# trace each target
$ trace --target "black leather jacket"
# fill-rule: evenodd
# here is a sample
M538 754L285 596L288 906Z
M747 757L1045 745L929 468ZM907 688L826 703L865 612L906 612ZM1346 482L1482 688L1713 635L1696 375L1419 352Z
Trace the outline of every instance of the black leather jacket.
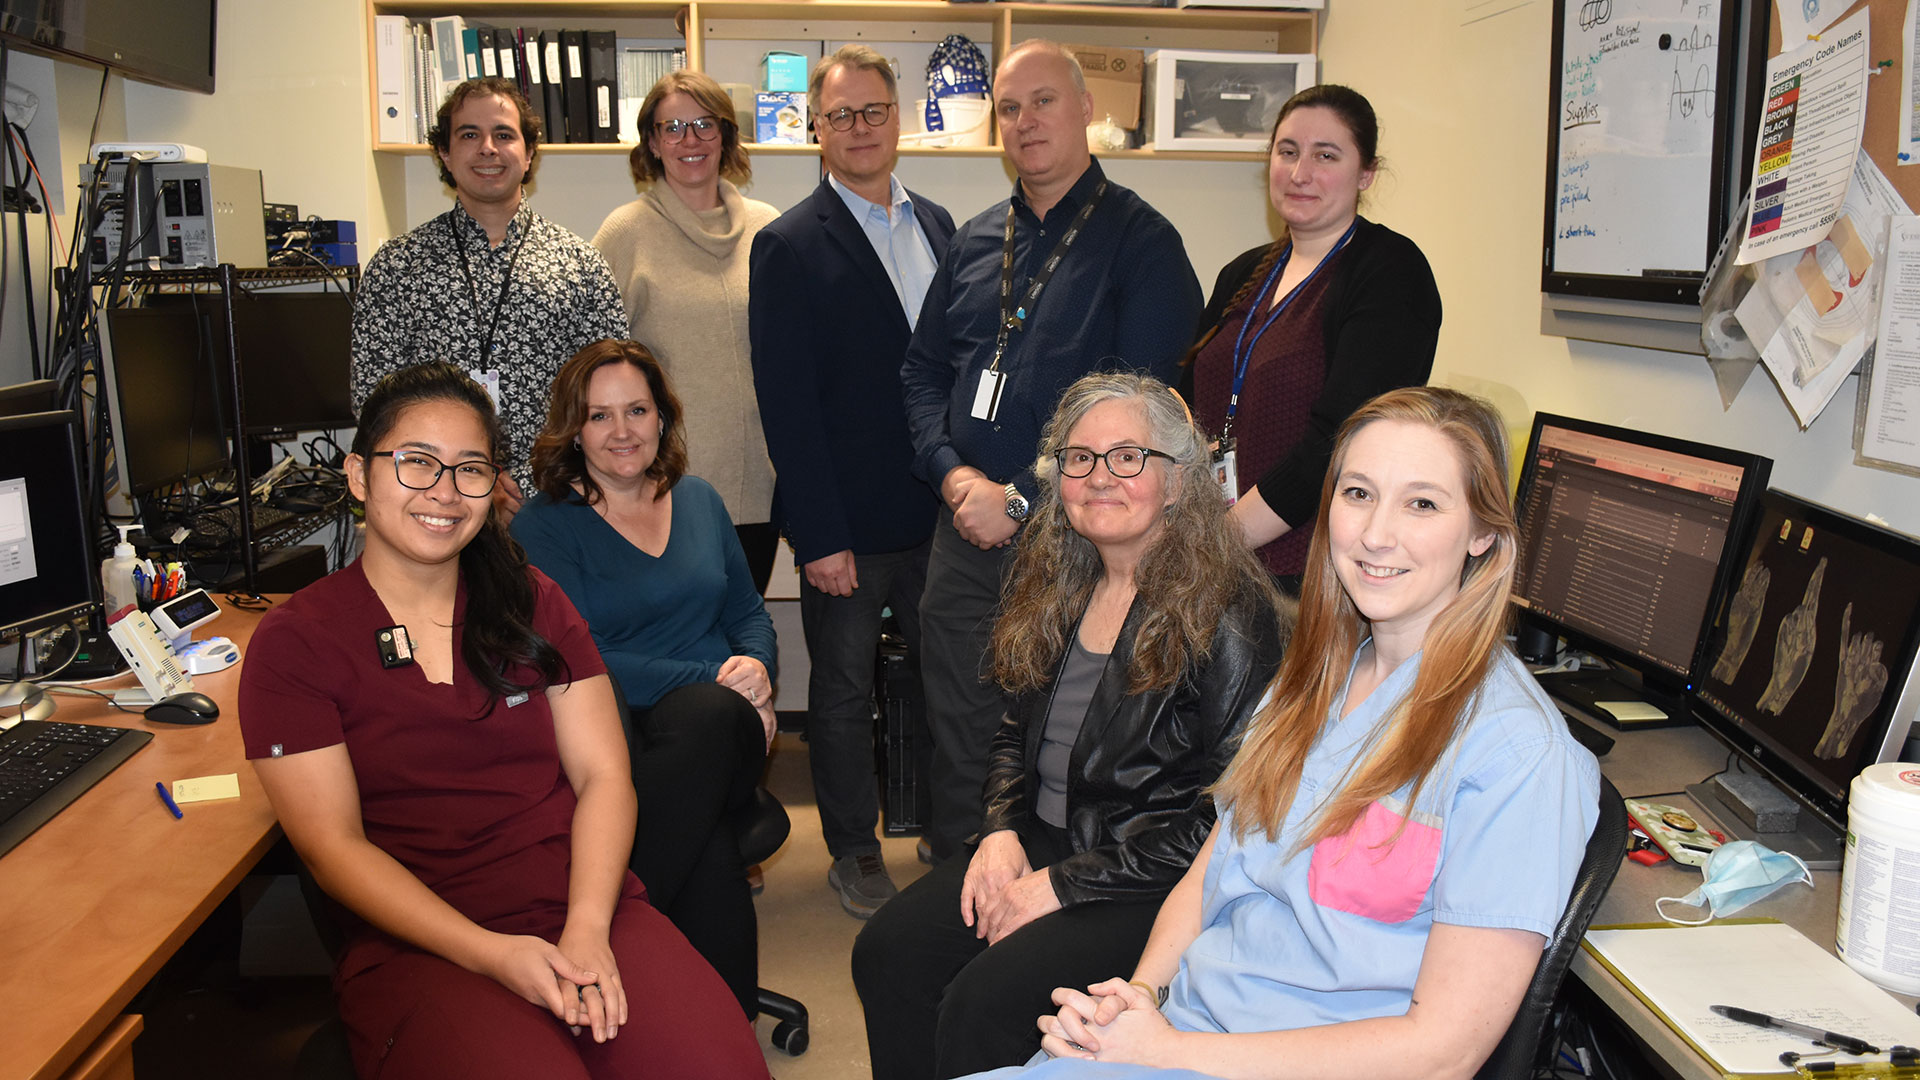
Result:
M1113 900L1152 900L1164 897L1186 872L1215 822L1216 810L1206 790L1219 776L1237 748L1239 736L1278 667L1286 639L1279 616L1258 592L1248 588L1222 613L1209 657L1173 687L1129 697L1127 684L1140 608L1136 599L1109 658L1072 751L1067 797L1067 827L1074 853L1049 867L1053 888L1063 906ZM1030 793L1038 790L1038 750L1057 679L1052 685L1016 696L990 746L982 835L1024 824L1032 812Z

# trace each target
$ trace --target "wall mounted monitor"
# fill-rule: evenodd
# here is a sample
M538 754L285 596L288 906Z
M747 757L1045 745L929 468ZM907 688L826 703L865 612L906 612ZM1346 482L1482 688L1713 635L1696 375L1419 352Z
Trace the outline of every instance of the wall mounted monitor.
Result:
M215 80L216 0L0 0L0 34L31 50L62 53L99 63L129 78L212 94Z
M61 411L0 418L0 642L10 642L22 635L73 620L94 609L97 567L88 535L80 465L80 422L77 413Z
M125 491L136 497L222 469L229 461L217 371L228 362L214 328L219 303L201 298L197 311L189 307L120 307L106 311L109 411L117 463Z
M1920 541L1785 493L1768 491L1750 541L1735 552L1733 584L1719 605L1708 643L1694 712L1699 721L1752 761L1823 820L1830 838L1845 826L1848 789L1853 777L1870 764L1899 758L1920 700L1913 659L1920 644ZM1739 815L1715 813L1722 823L1738 831Z
M1619 665L1614 671L1566 673L1541 678L1550 693L1615 726L1683 722L1685 696L1695 684L1702 644L1770 473L1771 460L1761 456L1543 412L1535 417L1517 497L1520 539L1513 598L1527 621ZM1612 703L1652 704L1663 715L1634 720L1635 710L1604 707Z

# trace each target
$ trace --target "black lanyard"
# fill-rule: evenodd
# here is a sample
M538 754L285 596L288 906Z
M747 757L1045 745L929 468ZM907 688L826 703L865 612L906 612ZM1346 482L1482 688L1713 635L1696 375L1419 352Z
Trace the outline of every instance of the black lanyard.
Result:
M1339 240L1305 277L1278 302L1249 342L1247 332L1289 261L1292 253L1291 242L1285 247L1253 300L1236 340L1233 353L1234 375L1221 436L1223 447L1230 435L1244 381L1250 366L1253 351L1261 337L1289 306L1299 294L1352 238L1357 228L1357 217Z
M529 221L523 225L521 237L515 244L491 318L487 325L479 350L479 369L488 370L491 363L493 343L498 324L505 307L518 257L525 244L533 223ZM449 214L449 226L474 308L476 323L480 321L480 300L476 283L471 271L460 228L457 223L458 214ZM517 210L513 221L519 222L521 212Z
M1013 307L1012 292L1016 216L1014 205L1010 200L1006 218L1002 259L1000 319L992 362L988 370L997 371L1013 330L1023 330L1025 323L1035 311L1041 292L1085 225L1107 190L1107 181L1101 180L1031 281L1024 297L1017 308Z

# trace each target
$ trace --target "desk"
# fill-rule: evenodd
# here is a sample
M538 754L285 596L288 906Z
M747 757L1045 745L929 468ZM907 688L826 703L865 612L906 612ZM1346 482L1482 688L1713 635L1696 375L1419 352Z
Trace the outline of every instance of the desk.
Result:
M1619 741L1601 764L1604 772L1625 797L1677 792L1725 767L1729 750L1702 727L1688 726L1630 733L1610 732ZM1721 1080L1722 1073L1690 1047L1620 981L1582 949L1574 954L1570 970L1682 1080ZM1593 925L1660 922L1653 900L1663 896L1684 896L1702 883L1701 871L1670 862L1651 867L1624 860L1620 872L1593 919ZM1738 913L1738 918L1765 917L1787 923L1830 952L1834 947L1841 872L1813 871L1814 887L1788 886ZM1693 802L1683 794L1663 800L1690 807ZM1916 999L1893 995L1911 1008Z
M131 1076L131 1040L139 1029L138 1017L121 1017L122 1010L281 835L270 806L244 754L237 707L239 664L219 674L195 677L196 687L221 705L220 719L201 728L146 724L140 714L115 712L96 699L60 694L55 720L152 730L152 742L0 860L0 1064L0 1080L49 1080L64 1076ZM156 781L237 772L241 793L238 799L188 805L181 821L167 813L154 788ZM245 649L261 615L229 607L211 629Z

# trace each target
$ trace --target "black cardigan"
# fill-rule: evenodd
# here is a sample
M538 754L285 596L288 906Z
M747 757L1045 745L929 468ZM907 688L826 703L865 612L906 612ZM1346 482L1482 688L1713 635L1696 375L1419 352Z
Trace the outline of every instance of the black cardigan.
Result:
M1196 662L1174 687L1135 695L1127 692L1141 607L1136 598L1108 659L1070 756L1066 826L1074 853L1049 866L1051 884L1063 907L1097 901L1162 899L1188 869L1215 822L1215 806L1207 790L1225 768L1278 665L1292 625L1291 609L1283 620L1261 592L1246 586L1221 614L1208 657ZM1031 793L1038 791L1037 755L1058 675L1045 689L1015 695L990 745L982 834L1019 827L1032 813Z
M1427 260L1411 239L1361 217L1355 234L1334 266L1324 304L1326 373L1321 392L1310 409L1308 431L1292 451L1261 476L1256 486L1268 507L1291 526L1298 528L1314 519L1339 424L1367 401L1388 390L1425 383L1430 375L1442 316L1440 295ZM1251 275L1270 245L1263 244L1238 256L1221 270L1196 332L1196 341L1223 322L1229 301ZM1194 374L1190 363L1181 373L1181 392L1192 400Z

